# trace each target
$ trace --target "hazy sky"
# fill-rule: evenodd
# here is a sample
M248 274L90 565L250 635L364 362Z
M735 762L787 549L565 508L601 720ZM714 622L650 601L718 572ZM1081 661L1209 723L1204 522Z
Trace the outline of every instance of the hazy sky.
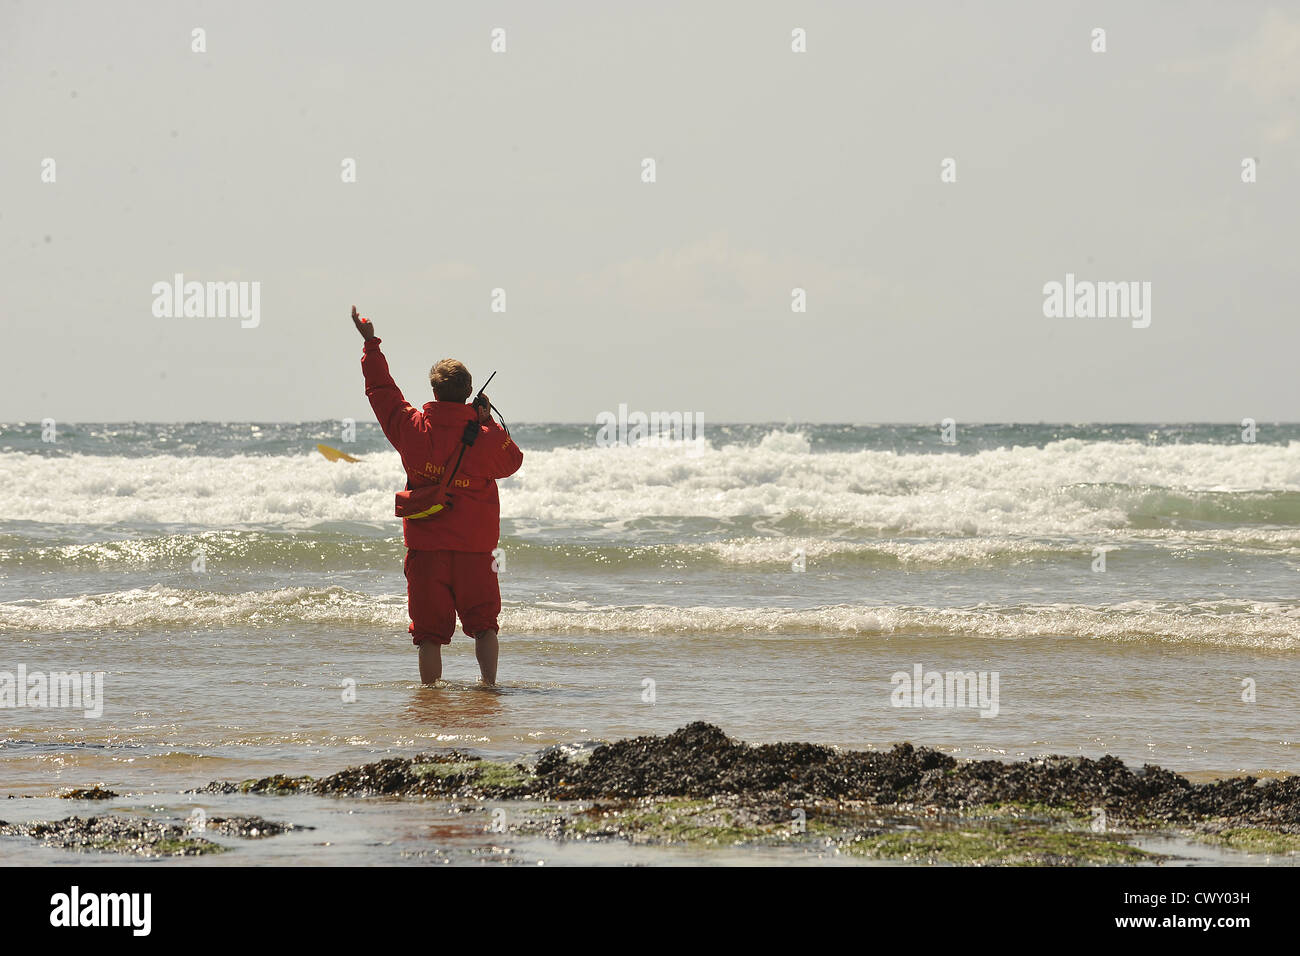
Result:
M462 358L479 380L499 368L491 395L510 421L589 421L624 402L633 409L701 412L707 421L1300 420L1296 283L1300 276L1300 3L708 3L128 3L0 2L0 294L6 342L0 420L273 420L367 416L349 305L374 318L399 383L413 403L429 400L428 367L444 355ZM1086 280L1151 282L1151 326L1136 330L1127 319L1044 318L1043 285L1069 273ZM190 280L260 282L260 325L244 329L237 318L156 318L152 286L178 273ZM1257 183L1242 183L1243 158L1257 158ZM807 289L807 313L791 312L793 288ZM956 183L939 181L944 158L956 159ZM791 52L793 29L806 29L807 53ZM492 29L505 29L506 53L492 53ZM655 159L657 182L642 183L643 158ZM193 29L205 29L207 52L191 51ZM506 312L491 312L494 288L506 290ZM344 159L356 159L357 182L342 182ZM1096 27L1105 28L1106 53L1091 51ZM54 159L56 182L42 182L45 159Z

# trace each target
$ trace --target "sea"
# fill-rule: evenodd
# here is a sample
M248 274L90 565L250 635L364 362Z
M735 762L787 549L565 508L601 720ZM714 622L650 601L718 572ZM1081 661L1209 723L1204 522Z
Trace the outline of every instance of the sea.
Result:
M664 733L702 719L747 742L806 741L861 750L908 741L971 759L1113 754L1131 765L1158 764L1200 780L1241 772L1262 776L1300 772L1300 424L709 424L693 439L610 443L597 424L511 424L524 466L500 485L501 662L498 687L479 687L471 639L459 633L444 653L444 683L422 687L406 624L403 547L392 495L404 482L399 459L375 424L283 423L13 423L0 426L0 793L48 815L60 791L97 784L123 794L151 794L183 813L190 787L279 773L321 775L384 757L456 748L496 759L525 759L547 747ZM19 675L82 674L95 702L24 699ZM360 461L327 461L316 443L338 447ZM375 833L362 827L354 844L372 848Z

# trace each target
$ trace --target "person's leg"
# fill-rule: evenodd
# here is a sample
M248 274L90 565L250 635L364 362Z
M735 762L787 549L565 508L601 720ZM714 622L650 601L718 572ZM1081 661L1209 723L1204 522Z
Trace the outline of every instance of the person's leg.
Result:
M433 640L425 640L418 645L419 649L418 654L420 677L422 683L429 684L437 682L441 677L442 672L441 645Z
M499 647L497 630L488 629L475 634L475 652L480 670L482 683L490 686L495 685L496 681Z
M411 621L408 630L419 649L419 668L422 683L432 683L440 679L442 673L441 646L450 643L456 624L454 600L450 588L450 566L445 552L408 550L404 566L408 587L408 610Z
M491 552L454 552L452 556L452 590L464 633L475 639L476 657L479 665L482 683L494 686L497 677L499 616L501 603L497 573L493 568L494 561Z

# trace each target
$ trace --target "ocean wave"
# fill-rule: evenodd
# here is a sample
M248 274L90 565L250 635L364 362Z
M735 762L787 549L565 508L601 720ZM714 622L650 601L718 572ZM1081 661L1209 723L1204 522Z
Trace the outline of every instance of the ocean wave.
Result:
M157 585L147 587L61 598L0 603L0 632L39 632L50 633L110 630L196 629L238 626L258 628L291 626L295 624L322 623L349 626L407 626L405 595L373 596L348 591L340 587L318 588L293 587L237 593L193 590Z
M525 604L507 603L501 617L503 631L523 635L576 634L638 634L688 637L701 634L956 635L994 639L1056 637L1215 646L1259 650L1300 650L1300 605L1280 602L1230 601L1180 603L1133 601L1101 606L1064 604L956 607L833 605L805 608L642 605L598 606L581 602ZM186 590L157 585L101 594L0 604L0 633L130 632L227 628L285 628L310 624L405 632L407 619L404 595L371 596L341 588L292 588L234 593Z
M243 571L267 568L315 570L390 570L399 566L405 553L400 537L400 527L392 526L366 535L315 531L209 531L116 538L85 543L47 544L36 538L14 533L0 536L0 567L13 568L88 569L152 571L184 569L201 553L217 567L236 567Z
M1300 558L1300 529L1213 528L1188 531L1164 529L1112 532L1102 537L1031 538L1016 536L846 539L793 534L728 536L712 540L695 540L704 533L687 520L672 525L679 540L655 544L610 544L575 538L539 542L525 534L504 534L500 543L511 565L532 572L625 569L775 569L789 565L798 553L813 567L872 570L988 568L1091 560L1095 547L1104 546L1113 554L1128 552L1164 563L1170 556L1220 558L1230 555ZM398 526L360 525L354 532L303 530L208 531L127 537L82 543L48 544L39 537L16 534L0 535L0 569L165 572L186 569L201 552L213 573L271 570L396 572L405 554Z
M758 443L701 448L566 448L528 452L520 474L502 483L502 517L521 521L626 523L642 516L792 518L806 526L896 535L1082 535L1118 530L1224 524L1300 524L1300 445L1141 445L1136 443L1063 441L1037 447L1000 448L971 454L904 454L875 450L810 453L806 438L776 431ZM214 529L252 527L308 528L330 521L392 523L392 495L403 479L397 454L387 451L355 464L332 463L315 456L144 457L70 456L57 458L17 453L0 454L0 512L8 521L92 525L165 525Z

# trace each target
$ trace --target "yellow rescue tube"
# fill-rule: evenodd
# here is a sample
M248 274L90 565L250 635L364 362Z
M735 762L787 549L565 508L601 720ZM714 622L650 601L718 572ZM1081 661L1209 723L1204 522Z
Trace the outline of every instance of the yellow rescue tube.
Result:
M321 444L316 444L317 450L326 458L331 461L336 461L341 460L351 462L357 462L361 460L337 449Z

